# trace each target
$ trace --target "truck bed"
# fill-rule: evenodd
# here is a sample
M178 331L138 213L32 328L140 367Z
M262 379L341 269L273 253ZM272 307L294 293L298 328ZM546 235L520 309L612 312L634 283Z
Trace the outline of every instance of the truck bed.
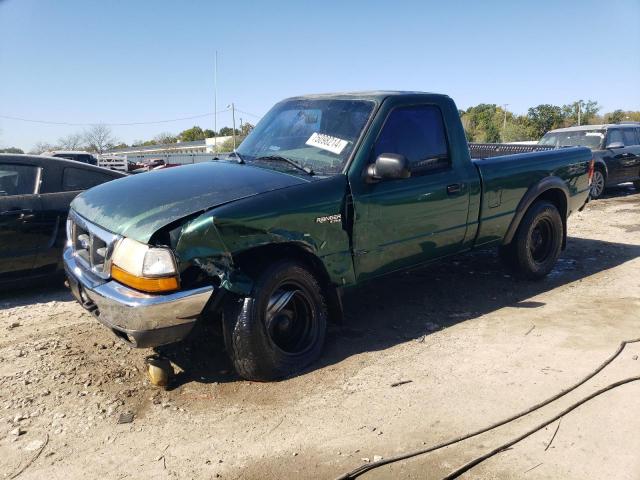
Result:
M531 186L536 184L546 177L554 176L563 179L568 193L568 214L580 208L585 202L589 192L588 170L592 155L589 149L582 147L555 149L545 148L539 151L497 156L472 160L479 173L482 186L482 196L479 215L479 231L476 238L476 245L481 245L501 240L506 232L520 201ZM524 145L509 145L516 147L531 147Z

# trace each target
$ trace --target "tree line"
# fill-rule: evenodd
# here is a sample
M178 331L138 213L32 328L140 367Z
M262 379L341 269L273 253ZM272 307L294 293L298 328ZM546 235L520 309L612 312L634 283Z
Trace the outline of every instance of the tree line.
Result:
M136 140L129 145L118 140L109 126L102 124L97 124L81 132L76 132L59 138L56 143L40 142L36 143L30 153L35 154L40 154L44 152L58 150L76 150L87 151L100 154L113 149L146 146L160 144L169 144L202 140L216 136L215 132L210 129L203 129L197 126L184 130L177 134L166 132L160 133L148 140ZM254 127L251 123L243 123L240 129L235 128L236 141L237 145ZM216 135L221 137L232 136L235 131L230 127L222 127ZM221 145L220 149L224 151L233 150L233 141L231 139ZM20 149L12 147L0 151L0 153L25 153Z
M618 110L600 115L601 108L595 100L579 101L560 106L549 104L543 104L529 108L525 115L517 115L495 104L480 104L459 112L468 141L472 142L493 143L538 140L549 130L571 126L610 123L614 124L626 121L640 121L640 111L628 111Z

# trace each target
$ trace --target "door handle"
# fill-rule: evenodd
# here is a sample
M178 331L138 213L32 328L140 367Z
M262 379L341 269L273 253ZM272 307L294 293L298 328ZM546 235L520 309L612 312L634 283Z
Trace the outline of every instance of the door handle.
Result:
M15 209L13 210L9 210L1 212L0 211L0 216L5 216L22 215L34 213L32 209Z
M450 195L454 195L459 194L462 190L462 185L460 184L451 184L446 187L447 189L447 194Z

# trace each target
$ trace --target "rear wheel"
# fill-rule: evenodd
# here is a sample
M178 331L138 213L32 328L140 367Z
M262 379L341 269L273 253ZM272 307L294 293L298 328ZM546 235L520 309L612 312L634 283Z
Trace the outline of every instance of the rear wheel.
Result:
M561 251L563 235L563 223L559 212L556 206L546 201L538 201L529 208L522 221L511 244L501 248L501 256L505 262L509 266L522 276L529 279L540 279L547 275L554 267Z
M604 193L606 180L604 172L600 168L596 168L593 175L591 187L591 198L596 199L600 197Z
M255 281L254 292L251 296L231 300L226 304L223 315L224 338L227 351L238 374L249 380L266 381L284 377L303 369L320 356L326 332L328 311L323 291L313 274L302 264L292 261L280 261L266 268Z

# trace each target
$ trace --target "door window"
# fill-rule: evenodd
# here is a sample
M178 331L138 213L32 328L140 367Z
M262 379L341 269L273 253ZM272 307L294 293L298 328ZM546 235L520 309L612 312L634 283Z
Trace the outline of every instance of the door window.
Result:
M636 133L633 128L628 128L622 130L624 141L624 145L627 146L631 146L638 145L638 140L636 137Z
M620 129L615 129L613 130L609 130L607 136L607 145L618 142L623 143L623 138L622 133Z
M413 175L429 173L449 168L451 165L442 115L439 108L431 105L422 105L396 108L390 113L376 142L374 159L382 153L391 153L404 155L409 161Z
M25 195L36 193L39 167L29 165L7 164L0 164L0 196Z
M64 191L72 191L85 190L92 187L106 182L114 178L104 174L78 168L65 168L63 174L63 181L62 187Z

